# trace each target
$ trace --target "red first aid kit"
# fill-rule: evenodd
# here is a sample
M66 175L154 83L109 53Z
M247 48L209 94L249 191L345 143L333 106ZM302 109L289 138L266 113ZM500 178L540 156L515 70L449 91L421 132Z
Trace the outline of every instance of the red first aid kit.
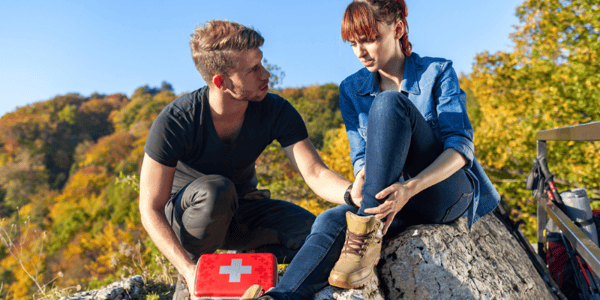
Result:
M248 288L254 284L258 284L262 286L265 291L276 285L277 277L277 261L275 256L270 253L245 253L243 254L206 254L201 256L196 267L195 286L195 296L201 299L211 299L215 298L226 299L239 299Z

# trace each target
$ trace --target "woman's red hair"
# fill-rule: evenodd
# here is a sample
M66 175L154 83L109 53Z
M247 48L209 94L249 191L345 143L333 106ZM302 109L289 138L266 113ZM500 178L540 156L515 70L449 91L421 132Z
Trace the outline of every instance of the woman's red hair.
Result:
M408 25L406 21L407 12L407 8L404 0L356 0L347 6L343 17L341 29L341 33L343 41L348 41L352 39L357 39L363 36L369 39L374 39L379 34L378 25L381 21L387 24L393 24L401 20L404 25L405 31L403 35L400 39L403 54L408 57L412 52L412 45L408 40Z

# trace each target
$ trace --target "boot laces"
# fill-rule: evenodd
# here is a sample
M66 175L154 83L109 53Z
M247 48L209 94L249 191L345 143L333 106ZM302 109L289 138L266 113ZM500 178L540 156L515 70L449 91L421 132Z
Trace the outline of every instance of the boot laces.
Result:
M359 234L352 232L348 230L347 233L346 242L345 246L342 250L342 253L346 253L351 254L362 256L364 247L372 232L365 234Z

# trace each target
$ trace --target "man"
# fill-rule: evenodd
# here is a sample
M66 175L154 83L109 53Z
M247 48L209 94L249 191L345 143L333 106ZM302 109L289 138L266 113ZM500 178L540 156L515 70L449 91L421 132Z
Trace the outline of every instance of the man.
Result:
M229 21L211 21L196 28L190 43L193 58L197 68L208 86L180 97L165 107L154 122L148 136L141 173L140 212L143 225L158 248L180 273L174 299L183 299L190 296L184 282L193 287L195 265L200 255L213 252L217 249L226 249L275 253L279 260L289 261L302 245L309 232L315 217L307 211L289 202L271 199L268 190L257 190L255 160L274 139L280 143L286 155L317 195L331 202L343 204L345 193L350 182L326 167L311 143L301 117L289 102L276 95L267 93L269 74L262 64L262 53L259 48L264 42L262 36L253 29Z

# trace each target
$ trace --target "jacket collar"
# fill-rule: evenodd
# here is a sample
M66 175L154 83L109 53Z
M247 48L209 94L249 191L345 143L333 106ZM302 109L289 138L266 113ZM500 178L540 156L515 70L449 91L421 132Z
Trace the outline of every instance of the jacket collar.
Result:
M418 67L415 61L419 56L414 53L410 56L405 58L405 62L403 79L401 85L401 90L412 94L419 95L420 93L420 89L419 84L417 78L417 69ZM381 92L379 84L379 74L369 72L366 68L362 68L361 72L367 73L361 83L358 87L358 94L363 95L368 95L374 96Z
M410 57L406 57L405 62L403 80L401 86L401 90L406 91L412 94L418 95L421 93L417 76L418 66L416 60L420 58L416 53L412 53Z

